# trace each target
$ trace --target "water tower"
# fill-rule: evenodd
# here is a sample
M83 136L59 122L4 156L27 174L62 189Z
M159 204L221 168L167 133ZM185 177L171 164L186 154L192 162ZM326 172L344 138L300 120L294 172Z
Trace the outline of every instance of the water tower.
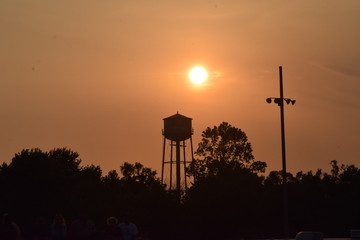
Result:
M178 193L180 193L182 180L181 175L183 176L184 187L187 188L186 175L186 164L191 162L193 159L193 153L192 136L193 132L192 127L192 119L178 113L164 119L163 140L163 149L162 166L162 170L161 181L164 182L164 172L165 164L169 165L170 178L169 181L169 189L172 190L173 180L173 167L175 164L175 171L176 189ZM186 159L187 154L186 143L190 140L190 159ZM166 153L166 147L168 143L170 146L170 153ZM174 153L173 148L175 147L175 162L173 157Z

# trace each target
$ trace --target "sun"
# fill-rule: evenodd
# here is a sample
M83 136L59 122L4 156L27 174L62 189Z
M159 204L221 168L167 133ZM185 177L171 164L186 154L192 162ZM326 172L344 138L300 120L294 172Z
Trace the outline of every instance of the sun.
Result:
M208 76L207 70L203 67L199 66L196 66L191 69L189 73L189 77L190 79L193 83L198 85L203 83L207 80Z

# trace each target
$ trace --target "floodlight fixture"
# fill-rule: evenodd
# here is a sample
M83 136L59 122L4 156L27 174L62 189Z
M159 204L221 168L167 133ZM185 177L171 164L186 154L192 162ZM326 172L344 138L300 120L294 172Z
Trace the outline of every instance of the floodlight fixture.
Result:
M288 98L284 98L268 97L270 98L266 98L266 102L270 104L270 102L271 104L273 99L275 104L276 103L279 106L284 105L281 103L286 102L286 104L290 104L290 102L293 106L296 102L296 101L297 100Z

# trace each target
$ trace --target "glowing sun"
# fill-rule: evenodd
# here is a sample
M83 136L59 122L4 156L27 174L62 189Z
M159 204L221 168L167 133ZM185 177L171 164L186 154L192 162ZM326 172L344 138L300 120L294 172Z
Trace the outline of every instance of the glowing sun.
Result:
M195 66L197 67L192 68L189 73L189 77L191 81L195 84L199 84L198 85L203 83L207 80L208 76L207 70L203 67L199 66Z

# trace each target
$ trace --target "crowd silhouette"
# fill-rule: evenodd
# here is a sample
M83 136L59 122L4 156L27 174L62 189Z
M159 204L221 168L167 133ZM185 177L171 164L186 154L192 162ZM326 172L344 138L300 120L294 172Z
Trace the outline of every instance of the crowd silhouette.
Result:
M106 220L106 224L104 227L100 228L89 218L85 214L81 214L68 225L67 224L65 218L60 214L55 214L52 223L50 223L42 216L37 216L33 223L28 224L27 229L21 229L11 215L7 213L2 216L0 224L0 239L3 240L148 240L147 232L140 232L135 224L130 221L129 215L124 215L123 220L120 224L116 217L110 217Z

